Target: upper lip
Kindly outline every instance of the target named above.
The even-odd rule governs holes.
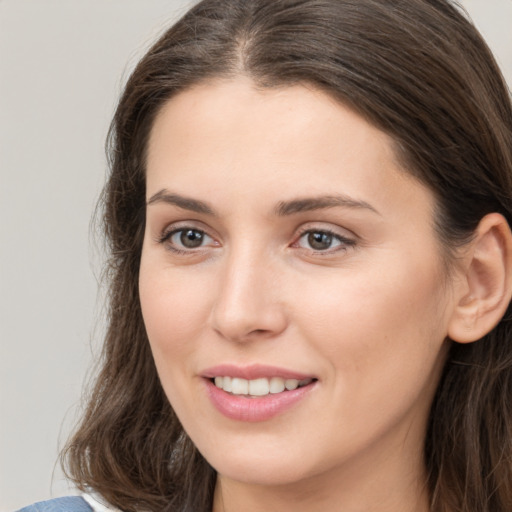
[[[271,365],[255,364],[241,366],[232,364],[220,364],[206,369],[201,372],[201,376],[211,379],[220,376],[226,376],[246,379],[247,380],[252,380],[260,378],[264,378],[279,377],[285,379],[295,379],[300,380],[316,378],[313,375]]]

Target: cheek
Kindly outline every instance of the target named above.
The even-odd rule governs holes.
[[[433,336],[435,329],[445,329],[447,308],[445,293],[441,285],[442,281],[436,261],[427,262],[419,256],[410,256],[399,259],[396,256],[389,261],[385,258],[380,258],[377,265],[368,265],[362,270],[343,269],[319,281],[305,279],[301,287],[303,292],[308,288],[308,293],[296,294],[297,300],[302,300],[301,308],[304,316],[312,326],[336,329],[341,340],[345,338],[345,333],[352,332],[353,336],[346,336],[347,340],[362,337],[367,339],[408,338],[414,333],[421,338],[426,327]]]
[[[205,290],[208,286],[199,278],[191,278],[184,273],[177,272],[170,268],[165,269],[152,264],[142,258],[139,283],[139,289],[142,312],[146,329],[157,367],[161,365],[164,359],[172,362],[174,357],[186,355],[195,349],[191,340],[197,339],[207,320],[210,308]]]
[[[423,386],[430,386],[433,371],[437,375],[447,330],[449,309],[435,263],[414,264],[414,259],[409,258],[376,268],[366,273],[344,272],[322,285],[309,281],[307,293],[296,294],[298,308],[302,311],[300,325],[304,337],[312,341],[323,354],[331,369],[329,373],[339,394],[349,389],[354,396],[371,395],[380,400],[387,396],[404,397],[409,393],[419,393]]]
[[[141,305],[144,322],[155,364],[164,392],[181,420],[186,419],[190,404],[191,380],[194,374],[194,365],[198,352],[197,340],[201,339],[207,319],[209,309],[204,291],[204,283],[199,279],[193,279],[163,265],[152,264],[143,258],[141,264],[139,287]]]
[[[367,444],[369,440],[381,439],[393,429],[403,434],[421,437],[426,424],[430,406],[445,359],[443,317],[442,308],[438,307],[439,293],[432,277],[425,279],[421,273],[405,279],[402,271],[378,280],[376,276],[345,278],[342,282],[332,283],[328,290],[311,290],[301,306],[305,321],[301,324],[303,336],[316,346],[315,353],[321,353],[325,364],[324,385],[329,395],[330,408],[319,410],[316,421],[328,425],[338,440],[332,447],[333,464],[339,449],[345,450],[347,445],[355,450]],[[340,424],[344,425],[343,430],[338,429]]]

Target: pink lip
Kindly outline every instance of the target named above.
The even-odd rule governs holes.
[[[315,377],[273,366],[257,365],[242,367],[231,365],[220,365],[206,370],[201,374],[206,387],[206,392],[212,403],[219,412],[228,418],[238,421],[249,422],[259,422],[268,420],[283,413],[306,397],[312,389],[316,387],[317,381],[313,380],[310,384],[293,390],[254,398],[231,394],[215,386],[211,379],[217,376],[226,376],[242,378],[249,380],[266,377],[279,377],[285,379],[294,379],[301,380]]]
[[[285,391],[281,393],[267,395],[262,397],[250,398],[239,395],[233,395],[219,388],[210,380],[204,379],[206,386],[208,396],[217,410],[225,416],[233,420],[247,422],[259,422],[269,420],[278,415],[283,413],[305,397],[315,387],[316,381],[314,381],[310,384],[291,391]]]
[[[202,376],[209,379],[215,378],[217,376],[227,376],[241,378],[249,380],[260,378],[264,378],[279,377],[285,379],[293,379],[302,380],[310,378],[314,378],[314,376],[301,373],[286,369],[268,365],[263,365],[255,364],[247,366],[238,366],[230,364],[224,364],[209,368],[200,373]]]

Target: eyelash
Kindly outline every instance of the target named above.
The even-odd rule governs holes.
[[[192,248],[180,249],[171,241],[174,236],[180,233],[183,233],[188,231],[198,233],[203,237],[207,237],[213,239],[213,237],[211,237],[203,230],[189,226],[182,226],[165,232],[159,237],[157,241],[161,244],[165,244],[169,250],[179,255],[189,255],[197,252],[196,248]],[[197,249],[201,249],[205,246],[200,246]]]
[[[312,247],[303,249],[312,251],[316,255],[331,255],[340,251],[345,251],[356,245],[356,240],[345,237],[329,229],[324,229],[304,228],[299,234],[295,242],[290,246],[301,248],[299,244],[304,237],[314,234],[318,234],[329,237],[338,243],[334,248],[330,247],[325,250],[318,249],[316,250]],[[205,237],[215,240],[203,230],[189,226],[183,226],[163,233],[157,240],[158,243],[167,245],[167,248],[176,254],[181,255],[190,255],[205,247],[202,245],[195,248],[190,248],[182,249],[177,247],[176,244],[171,242],[172,238],[176,235],[188,231],[197,233],[204,238]]]
[[[329,248],[325,250],[316,250],[311,247],[305,250],[312,250],[315,255],[326,256],[331,255],[340,251],[345,251],[356,245],[356,240],[341,235],[332,230],[326,229],[304,228],[299,234],[297,241],[291,246],[298,246],[299,242],[306,236],[314,234],[320,234],[323,236],[327,235],[338,242],[338,245]]]

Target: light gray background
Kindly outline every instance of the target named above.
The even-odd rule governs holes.
[[[31,502],[67,493],[69,489],[56,463],[58,451],[76,418],[83,380],[91,366],[93,353],[101,340],[101,303],[96,290],[101,258],[91,241],[89,227],[91,215],[105,176],[103,142],[122,83],[139,57],[170,20],[182,14],[192,2],[185,0],[0,0],[0,301],[0,512],[8,512]],[[508,80],[512,85],[512,0],[462,0],[494,51]]]

